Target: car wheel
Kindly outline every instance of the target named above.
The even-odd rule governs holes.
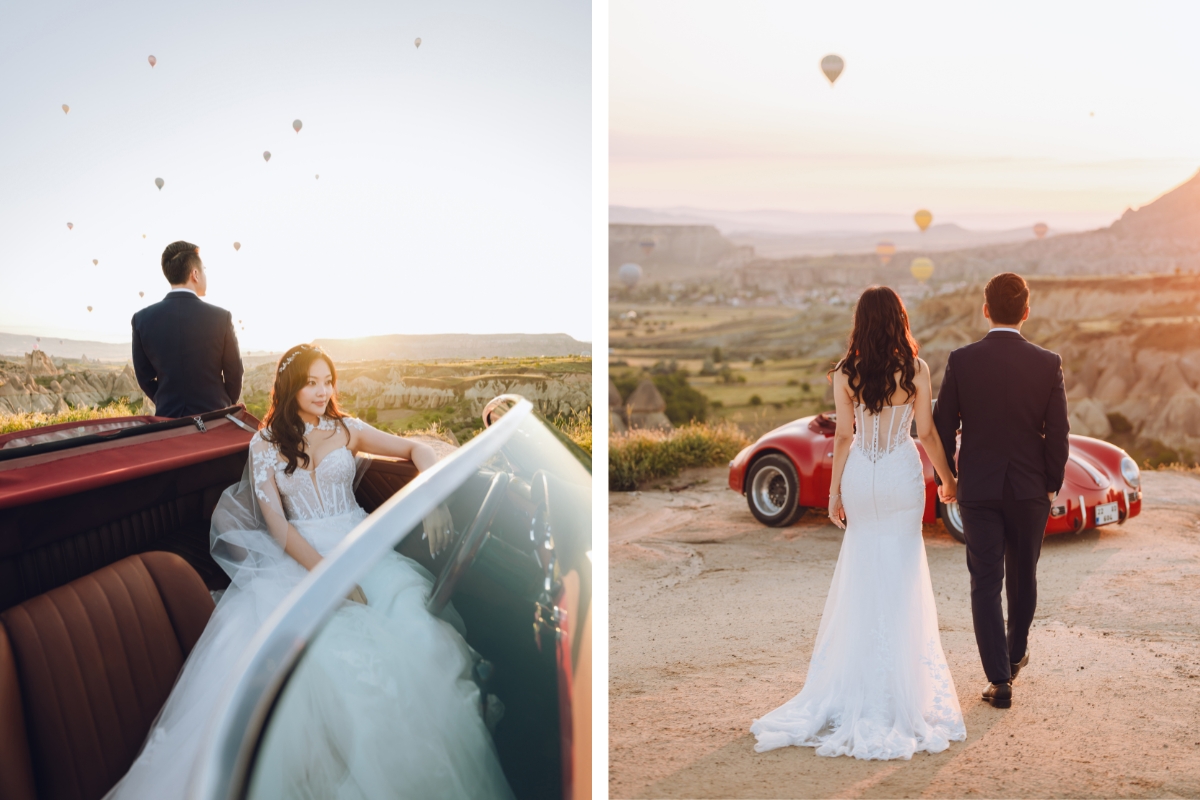
[[[794,523],[805,510],[798,504],[799,484],[797,471],[789,459],[779,454],[768,454],[755,461],[750,468],[746,482],[746,495],[749,507],[754,517],[764,524],[773,527],[785,527]]]
[[[960,506],[957,502],[943,504],[939,502],[939,514],[948,532],[958,541],[965,544],[965,537]]]

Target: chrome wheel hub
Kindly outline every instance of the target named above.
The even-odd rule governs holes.
[[[757,471],[752,483],[751,495],[756,507],[765,515],[774,516],[783,511],[787,502],[788,492],[788,479],[781,470],[773,466],[766,466]]]

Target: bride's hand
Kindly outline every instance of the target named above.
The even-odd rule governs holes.
[[[829,517],[836,526],[843,529],[845,528],[845,511],[840,494],[830,495],[829,504]]]
[[[365,605],[369,605],[367,599],[361,587],[356,584],[353,590],[347,595],[346,599]]]
[[[956,502],[957,492],[957,480],[953,476],[949,476],[943,480],[938,490],[939,498],[942,503],[946,504]]]
[[[453,520],[446,506],[442,504],[423,520],[424,530],[424,537],[428,542],[431,555],[435,557],[453,542]]]

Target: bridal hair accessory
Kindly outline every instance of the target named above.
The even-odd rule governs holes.
[[[320,348],[318,347],[306,344],[302,344],[297,347],[296,351],[291,354],[280,366],[278,372],[282,373],[301,352],[312,350],[320,350]]]

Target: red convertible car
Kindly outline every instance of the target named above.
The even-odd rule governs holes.
[[[746,497],[751,513],[767,526],[782,527],[793,524],[807,508],[826,508],[831,478],[836,414],[828,413],[800,419],[769,432],[737,455],[730,463],[729,486]],[[1053,504],[1045,533],[1076,532],[1113,523],[1122,523],[1141,512],[1140,471],[1135,461],[1117,446],[1089,437],[1070,435],[1070,453],[1063,486]],[[964,542],[961,515],[957,503],[943,504],[938,499],[933,467],[918,440],[926,484],[926,503],[923,521],[929,524],[940,518],[955,539]]]
[[[0,800],[100,799],[128,769],[214,608],[214,598],[230,581],[208,552],[210,519],[222,491],[241,478],[258,420],[239,406],[188,418],[132,417],[57,425],[0,436]],[[320,633],[353,584],[389,550],[415,559],[437,577],[427,602],[435,614],[452,600],[478,656],[474,676],[480,686],[481,708],[509,783],[517,797],[581,800],[590,793],[590,686],[591,564],[590,459],[516,395],[501,395],[484,409],[485,430],[421,475],[406,459],[371,458],[355,488],[356,500],[371,514],[284,600],[247,651],[206,724],[201,755],[186,795],[197,800],[279,796],[278,776],[259,769],[263,742],[270,741],[295,666],[323,646]],[[423,516],[444,502],[460,531],[453,546],[433,558],[419,535]]]

